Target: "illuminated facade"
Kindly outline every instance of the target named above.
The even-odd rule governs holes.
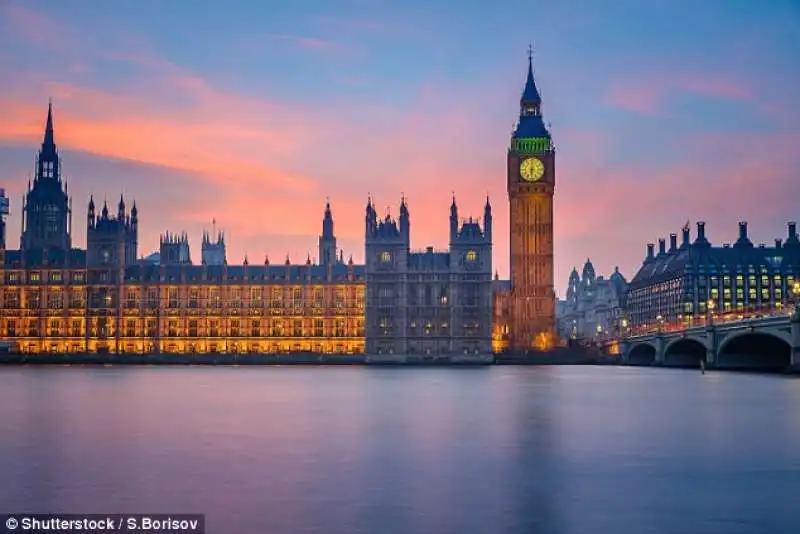
[[[370,199],[367,204],[365,232],[366,244],[365,267],[366,291],[367,354],[376,360],[395,361],[431,360],[439,359],[491,361],[492,357],[492,214],[488,198],[484,207],[483,227],[477,219],[460,220],[454,198],[450,210],[450,228],[449,251],[435,252],[431,246],[420,252],[410,251],[410,214],[404,198],[400,203],[399,218],[395,220],[388,216],[380,220]]]
[[[713,246],[705,236],[705,223],[698,221],[696,239],[691,243],[689,225],[683,228],[681,245],[677,241],[677,234],[671,234],[668,249],[665,239],[659,239],[659,249],[656,255],[654,243],[647,244],[647,257],[630,284],[626,298],[625,315],[632,328],[647,328],[665,323],[674,324],[698,323],[712,319],[719,314],[755,315],[779,312],[794,300],[793,289],[800,273],[800,243],[794,221],[789,223],[785,240],[775,239],[774,246],[755,245],[749,240],[746,222],[739,222],[739,237],[735,243]]]
[[[159,264],[136,259],[138,243],[138,210],[135,203],[128,212],[121,197],[115,216],[105,203],[99,215],[95,213],[94,199],[90,199],[87,212],[87,250],[71,248],[71,201],[60,172],[59,158],[54,139],[52,109],[48,110],[44,140],[37,159],[35,178],[25,197],[21,250],[6,250],[4,226],[0,249],[0,339],[25,352],[106,352],[110,353],[193,352],[274,352],[311,351],[323,353],[360,353],[364,351],[364,267],[344,262],[341,252],[336,258],[330,205],[326,206],[319,249],[326,253],[322,264],[292,265],[288,262],[273,266],[265,259],[263,265],[226,265],[222,235],[214,245],[204,237],[206,265],[192,265],[186,234],[166,234],[161,237]],[[8,211],[3,201],[1,217]]]
[[[307,351],[339,353],[363,353],[364,340],[363,299],[363,268],[340,264],[324,270],[318,265],[201,266],[183,265],[142,265],[119,268],[63,268],[51,266],[25,269],[6,266],[2,291],[2,337],[27,352],[274,352]]]
[[[497,273],[492,283],[492,308],[493,312],[492,327],[492,351],[497,354],[508,351],[510,347],[510,332],[512,317],[511,284],[509,280],[500,280]]]
[[[555,329],[555,300],[553,262],[553,200],[555,184],[555,150],[550,133],[544,123],[541,111],[542,101],[533,77],[530,52],[526,83],[520,101],[520,116],[507,153],[507,185],[510,208],[510,268],[512,313],[510,335],[510,347],[515,350],[542,349],[552,346]]]
[[[563,339],[602,341],[618,335],[627,286],[627,282],[618,269],[607,279],[602,276],[596,276],[593,264],[587,259],[581,274],[574,268],[570,275],[565,300],[557,302],[557,328],[559,336]]]

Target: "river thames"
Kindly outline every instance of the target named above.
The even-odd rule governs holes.
[[[367,368],[363,367],[7,367],[0,370],[0,512],[127,513],[206,513],[208,532],[224,534],[285,533],[454,533],[631,533],[775,533],[800,531],[800,380],[778,376],[682,370],[604,367]]]

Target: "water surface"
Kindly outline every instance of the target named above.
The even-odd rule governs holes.
[[[20,367],[0,369],[0,511],[87,513],[206,513],[209,532],[224,534],[285,533],[435,533],[544,533],[656,533],[719,534],[800,532],[800,380],[774,376],[659,369],[598,367],[495,367],[460,369],[327,367]]]

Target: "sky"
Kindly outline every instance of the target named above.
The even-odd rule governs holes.
[[[570,270],[591,259],[598,274],[609,275],[617,265],[629,280],[641,264],[648,243],[680,230],[686,221],[705,221],[709,239],[716,243],[735,241],[740,220],[748,221],[752,241],[769,243],[786,233],[785,222],[800,218],[800,65],[800,4],[797,0],[745,1],[534,0],[505,2],[416,0],[198,1],[77,2],[0,0],[0,183],[12,200],[7,242],[13,248],[19,241],[21,197],[34,170],[34,158],[43,133],[48,99],[52,97],[56,138],[73,201],[74,245],[85,247],[85,216],[89,195],[116,205],[121,193],[139,207],[139,255],[157,250],[159,233],[187,231],[196,262],[203,229],[225,229],[229,263],[252,262],[315,258],[325,202],[330,198],[339,245],[357,262],[363,261],[364,207],[371,193],[381,214],[396,213],[403,193],[410,207],[412,248],[447,247],[449,205],[455,193],[461,217],[480,216],[487,194],[494,205],[494,268],[506,279],[509,265],[506,154],[526,71],[528,44],[533,43],[535,76],[556,145],[555,248],[556,293],[564,295]]]

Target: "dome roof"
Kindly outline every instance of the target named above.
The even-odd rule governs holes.
[[[619,272],[619,268],[617,265],[613,274],[611,275],[610,280],[614,286],[618,294],[622,294],[627,288],[627,281],[623,275]]]
[[[585,279],[589,279],[593,280],[596,277],[594,268],[589,258],[588,257],[585,264],[584,264],[582,276]]]

